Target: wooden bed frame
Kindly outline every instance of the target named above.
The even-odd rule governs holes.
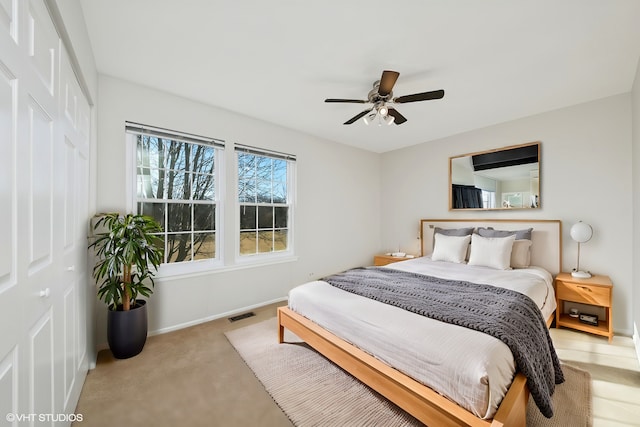
[[[425,424],[433,426],[507,426],[526,427],[526,409],[529,398],[529,391],[526,385],[526,378],[518,372],[492,420],[483,420],[438,393],[322,328],[310,320],[286,307],[280,307],[277,312],[279,344],[284,342],[284,328],[288,329],[334,363]],[[502,229],[520,229],[533,226],[532,241],[532,264],[544,266],[554,275],[561,270],[561,222],[553,220],[421,220],[421,232],[424,254],[432,243],[426,242],[428,230],[433,230],[434,224],[443,228],[457,228],[465,226],[491,226]],[[553,312],[547,320],[547,326],[550,326],[554,316]],[[547,248],[541,248],[543,242]]]

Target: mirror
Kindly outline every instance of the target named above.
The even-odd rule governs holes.
[[[521,209],[531,209],[540,208],[541,201],[540,194],[540,141],[481,152],[465,154],[449,158],[449,210],[471,209],[476,210]]]

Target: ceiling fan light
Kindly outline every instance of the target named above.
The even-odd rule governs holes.
[[[395,120],[395,117],[393,116],[387,115],[384,119],[386,124],[389,125],[393,124]]]
[[[392,123],[399,125],[404,123],[408,120],[394,108],[393,117],[392,119],[387,120],[392,107],[387,107],[385,103],[396,104],[409,103],[440,99],[444,97],[445,91],[441,89],[437,90],[396,97],[393,96],[393,88],[399,76],[399,72],[388,70],[384,70],[380,79],[374,83],[365,100],[353,99],[327,98],[324,102],[358,103],[367,104],[371,104],[371,109],[365,111],[358,114],[347,121],[343,125],[350,125],[361,118],[367,125],[378,117],[378,122],[381,126],[383,120],[388,126]]]
[[[372,112],[364,116],[363,119],[364,123],[367,125],[373,121],[377,115],[377,113],[374,109]]]

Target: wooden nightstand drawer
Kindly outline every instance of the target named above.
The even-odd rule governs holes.
[[[557,284],[557,297],[559,299],[606,307],[610,307],[611,295],[611,288],[591,285],[587,284],[570,283],[559,281]]]
[[[374,256],[374,266],[382,266],[393,263],[403,261],[414,258],[414,257],[410,255],[402,257],[397,257],[389,255],[378,255]]]
[[[556,316],[556,328],[566,327],[604,336],[608,337],[610,343],[613,336],[612,317],[612,296],[613,284],[608,276],[595,275],[590,278],[584,279],[573,278],[571,273],[561,273],[555,278],[557,303]],[[580,322],[578,318],[571,317],[567,312],[565,303],[572,303],[585,304],[585,307],[590,307],[599,309],[604,311],[604,317],[598,319],[598,325],[592,325]],[[586,313],[594,313],[591,310]]]

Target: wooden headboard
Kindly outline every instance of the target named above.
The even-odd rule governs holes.
[[[432,254],[434,241],[434,227],[446,228],[489,227],[499,230],[518,230],[532,228],[531,265],[543,267],[553,275],[558,274],[562,268],[562,225],[560,220],[536,220],[502,219],[422,219],[420,226],[422,256],[428,256]]]

